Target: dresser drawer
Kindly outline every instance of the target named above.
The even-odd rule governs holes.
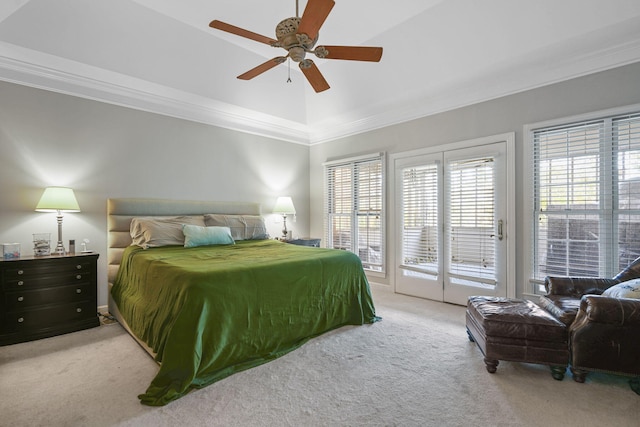
[[[92,287],[90,283],[86,282],[79,282],[78,284],[69,286],[59,286],[34,290],[25,289],[17,291],[6,292],[5,297],[5,306],[7,311],[13,311],[21,309],[46,305],[51,304],[56,301],[75,302],[85,300],[90,300],[92,297]]]
[[[38,283],[39,280],[50,281],[59,278],[65,279],[79,275],[84,275],[91,274],[94,269],[94,263],[90,258],[77,260],[70,258],[68,259],[50,259],[23,261],[8,263],[3,270],[2,279],[3,285],[13,286],[22,282],[30,281],[32,283]]]
[[[9,279],[5,279],[3,283],[3,287],[6,291],[17,289],[25,289],[42,288],[54,286],[62,286],[77,283],[89,282],[93,276],[90,270],[79,270],[77,271],[52,273],[39,276],[19,276],[14,279],[13,276]]]
[[[92,301],[80,301],[82,302],[50,306],[46,306],[36,309],[11,311],[4,314],[4,330],[9,333],[14,332],[31,332],[35,330],[46,328],[52,329],[61,325],[86,319],[93,318],[97,319],[97,310]]]

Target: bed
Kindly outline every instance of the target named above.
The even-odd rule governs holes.
[[[108,243],[109,311],[160,365],[159,371],[140,399],[143,404],[155,406],[164,405],[187,394],[191,390],[207,386],[232,374],[270,361],[298,348],[311,338],[346,325],[362,325],[378,321],[369,287],[359,257],[347,251],[292,245],[268,238],[258,204],[147,199],[108,199]]]

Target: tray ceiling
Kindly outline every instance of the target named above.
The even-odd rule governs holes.
[[[295,0],[172,0],[119,0],[99,1],[73,0],[7,0],[0,3],[0,80],[22,84],[304,144],[318,143],[634,62],[640,61],[640,3],[636,0],[488,0],[480,2],[473,0],[338,0],[320,32],[319,44],[384,46],[381,63],[315,60],[332,89],[315,94],[295,65],[283,64],[250,81],[237,80],[236,76],[281,53],[278,49],[209,28],[208,23],[215,18],[273,38],[276,23],[295,14]],[[300,0],[300,14],[307,2]]]

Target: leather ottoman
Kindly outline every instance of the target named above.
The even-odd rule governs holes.
[[[500,360],[550,365],[553,379],[563,380],[570,357],[568,341],[568,333],[565,325],[534,303],[526,300],[494,297],[474,296],[468,298],[466,316],[466,325],[469,338],[472,342],[476,342],[483,354],[487,372],[495,373]]]

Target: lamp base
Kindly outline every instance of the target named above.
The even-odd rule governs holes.
[[[283,235],[281,238],[281,240],[287,240],[288,236],[288,232],[286,224],[286,214],[284,214],[283,217],[283,227],[282,231]]]
[[[55,253],[59,255],[65,255],[66,253],[64,246],[62,242],[62,227],[63,217],[62,213],[59,209],[57,213],[58,236],[57,247],[56,245]]]
[[[58,255],[65,255],[66,253],[65,247],[61,241],[59,241],[55,249],[55,253]]]

